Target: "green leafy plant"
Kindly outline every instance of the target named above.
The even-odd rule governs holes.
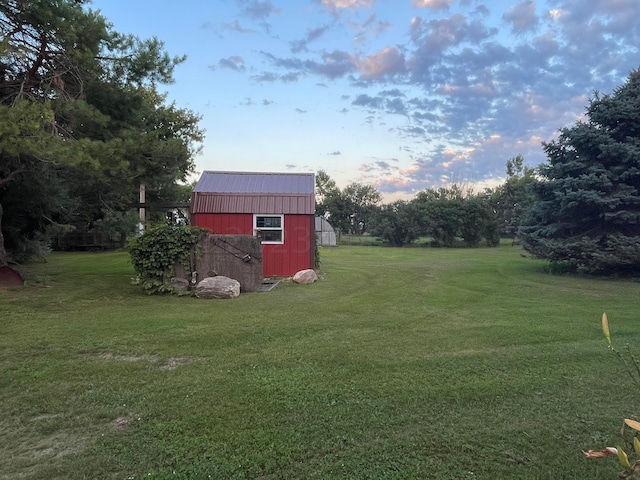
[[[149,294],[174,292],[169,279],[174,275],[175,264],[181,264],[190,277],[192,270],[192,257],[196,254],[196,250],[199,239],[207,233],[205,229],[184,225],[158,225],[147,229],[144,233],[131,240],[129,246],[131,260],[136,272],[133,283],[141,286]]]
[[[611,447],[607,447],[600,451],[593,451],[583,452],[587,458],[599,458],[610,455],[616,455],[620,463],[625,470],[619,474],[619,478],[624,478],[637,477],[636,474],[640,473],[640,441],[637,436],[636,432],[640,432],[640,422],[630,419],[624,419],[621,435],[624,437],[629,428],[633,432],[632,443],[636,458],[632,463],[629,456],[621,446]],[[629,375],[635,384],[640,388],[640,364],[632,352],[629,345],[625,345],[625,352],[624,354],[613,346],[609,327],[608,318],[605,311],[602,316],[602,329],[610,350],[614,353]]]

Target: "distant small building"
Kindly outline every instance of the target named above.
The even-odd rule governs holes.
[[[315,219],[315,229],[316,241],[318,245],[327,246],[337,246],[337,241],[336,234],[334,229],[331,225],[326,218],[318,216]]]
[[[208,229],[212,234],[227,235],[255,235],[261,237],[263,276],[290,276],[301,270],[315,268],[315,237],[314,233],[315,201],[315,177],[313,173],[274,173],[205,171],[194,188],[190,208],[191,224]]]

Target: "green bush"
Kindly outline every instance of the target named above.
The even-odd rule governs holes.
[[[173,276],[175,264],[179,264],[183,266],[186,272],[191,273],[192,258],[196,253],[196,249],[199,239],[206,234],[206,229],[184,225],[158,225],[147,229],[144,233],[131,240],[129,245],[131,260],[137,274],[134,278],[134,283],[142,286],[149,294],[174,292],[169,280]]]

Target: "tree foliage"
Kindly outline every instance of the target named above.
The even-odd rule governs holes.
[[[381,200],[381,195],[373,186],[356,183],[351,183],[341,190],[337,186],[335,182],[321,169],[316,175],[316,192],[317,198],[316,215],[325,217],[338,232],[348,234],[361,235],[366,232]]]
[[[347,207],[349,226],[348,234],[361,235],[367,232],[371,222],[380,203],[382,198],[380,193],[371,185],[367,185],[359,183],[351,183],[342,190],[342,196]]]
[[[459,233],[466,247],[478,247],[483,240],[487,246],[494,247],[498,245],[500,241],[497,218],[491,206],[489,197],[481,194],[474,194],[464,199],[461,205],[460,218],[460,228]]]
[[[392,246],[401,246],[408,245],[419,237],[418,215],[414,203],[405,201],[400,200],[380,206],[377,210],[371,222],[370,229],[371,235],[376,236]]]
[[[0,258],[0,264],[7,262],[3,239],[12,249],[41,234],[66,226],[84,230],[93,228],[108,218],[125,218],[136,200],[139,184],[146,183],[150,202],[158,192],[166,191],[178,180],[183,180],[193,168],[193,156],[199,149],[203,133],[198,127],[199,116],[166,103],[166,97],[157,90],[158,83],[171,83],[174,69],[185,57],[169,57],[158,39],[143,40],[115,32],[100,14],[85,8],[86,0],[35,1],[8,0],[0,5],[0,164],[0,208]],[[27,196],[28,186],[44,178],[51,179],[47,191],[34,190]],[[24,212],[39,210],[36,218],[24,219]],[[22,212],[17,212],[14,205],[22,205]]]
[[[454,247],[459,237],[467,247],[476,247],[484,240],[488,246],[496,246],[499,242],[499,237],[496,218],[489,198],[483,194],[478,194],[457,184],[436,189],[428,189],[418,193],[413,201],[418,215],[421,235],[432,236],[434,246]]]
[[[316,209],[316,216],[329,216],[329,205],[326,203],[332,198],[340,195],[340,191],[335,182],[325,171],[321,169],[316,173],[315,178]]]
[[[533,184],[536,201],[526,221],[520,229],[524,248],[535,256],[568,266],[578,271],[593,274],[628,273],[640,270],[640,71],[636,70],[630,73],[626,82],[611,94],[603,95],[596,92],[586,110],[587,120],[577,122],[574,126],[561,129],[557,140],[543,144],[549,161],[538,168],[540,179]]]
[[[507,237],[516,237],[520,224],[527,211],[531,208],[535,199],[531,186],[535,180],[535,169],[526,166],[522,154],[507,160],[506,167],[507,178],[504,183],[491,191],[491,202],[496,213],[499,231],[500,235]]]

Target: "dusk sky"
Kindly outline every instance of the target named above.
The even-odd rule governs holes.
[[[289,172],[316,172],[323,168],[342,188],[351,182],[371,184],[389,200],[412,197],[421,190],[453,182],[493,186],[504,180],[506,160],[521,153],[530,167],[546,161],[540,142],[554,139],[559,128],[574,124],[582,115],[593,92],[612,93],[640,63],[640,0],[325,0],[95,0],[89,8],[100,10],[117,31],[145,38],[157,36],[171,55],[188,55],[188,59],[175,70],[175,84],[161,88],[176,105],[202,114],[201,127],[207,131],[202,154],[196,158],[197,170]]]

